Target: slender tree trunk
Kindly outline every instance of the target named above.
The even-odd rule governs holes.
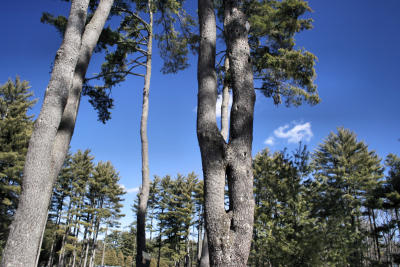
[[[377,234],[377,230],[375,217],[374,210],[372,209],[370,209],[371,215],[372,213],[373,225],[373,229],[374,233],[373,234],[376,246],[376,253],[378,261],[379,262],[381,261],[381,257],[380,252],[379,242]]]
[[[70,200],[67,210],[67,216],[66,227],[64,233],[62,237],[60,253],[58,264],[58,267],[62,267],[64,265],[64,261],[65,247],[66,241],[70,226],[71,216],[72,200]]]
[[[200,264],[202,249],[202,240],[203,230],[203,226],[201,220],[203,219],[200,219],[200,220],[197,231],[198,231],[197,249],[197,262],[198,266]],[[200,208],[200,215],[199,213],[200,218],[205,216],[202,216],[202,211]]]
[[[228,116],[229,108],[229,100],[230,96],[229,89],[229,82],[227,77],[225,77],[225,79],[222,94],[221,115],[221,133],[225,141],[228,137],[229,125],[229,114]],[[226,75],[229,71],[229,60],[228,55],[226,55],[224,63],[225,73]]]
[[[202,244],[202,248],[200,261],[199,266],[202,267],[208,267],[210,266],[209,259],[209,251],[208,247],[207,234],[205,230]]]
[[[84,257],[84,252],[86,249],[87,243],[86,239],[88,231],[88,226],[86,226],[85,229],[82,241],[82,244],[85,244],[83,245],[82,246],[80,257],[80,260],[79,265],[82,266]],[[88,216],[87,219],[88,220],[89,220]]]
[[[104,258],[105,254],[106,242],[108,227],[106,227],[105,235],[103,243],[102,255],[101,262],[101,266],[105,265],[104,264]]]
[[[95,256],[96,252],[97,242],[98,234],[100,226],[100,219],[97,219],[96,227],[95,232],[93,236],[92,251],[89,264],[90,267],[94,266]],[[101,204],[100,207],[101,210],[103,205],[103,204]]]
[[[57,237],[57,233],[58,227],[60,223],[61,219],[60,212],[61,214],[61,210],[59,208],[57,211],[56,225],[56,229],[53,234],[52,237],[52,242],[50,251],[49,258],[47,265],[47,267],[51,267],[53,266],[54,252],[55,242]]]
[[[253,84],[253,78],[248,39],[248,23],[244,13],[239,9],[243,1],[225,1],[225,14],[224,23],[229,59],[229,70],[232,82],[233,100],[231,115],[229,143],[226,143],[217,126],[215,112],[215,107],[217,95],[217,87],[215,65],[216,24],[213,4],[213,0],[199,0],[200,45],[198,67],[198,81],[199,85],[198,102],[197,132],[201,153],[204,179],[205,183],[205,215],[211,266],[246,266],[251,244],[254,215],[252,160],[251,156],[254,106],[255,96]],[[225,177],[227,177],[229,192],[229,211],[225,210],[224,199]]]
[[[33,267],[36,263],[37,255],[40,251],[41,243],[41,235],[45,226],[48,208],[54,181],[52,174],[52,154],[55,137],[67,100],[72,81],[73,74],[77,63],[83,30],[85,25],[86,15],[89,0],[73,0],[63,41],[60,48],[57,52],[51,77],[39,116],[35,123],[26,157],[22,189],[17,210],[10,228],[10,233],[3,254],[1,266],[8,267]]]
[[[142,112],[140,130],[141,139],[142,167],[142,184],[139,196],[139,205],[137,211],[137,243],[136,266],[140,267],[143,266],[149,266],[150,262],[143,257],[143,254],[146,250],[146,213],[149,196],[150,185],[148,155],[148,146],[147,127],[149,103],[149,95],[151,74],[152,54],[152,43],[153,35],[152,31],[153,23],[152,0],[148,0],[148,7],[150,19],[148,32],[147,53],[146,68],[146,72],[144,80]]]
[[[83,263],[82,267],[86,267],[87,263],[88,254],[89,250],[90,242],[90,236],[91,236],[89,233],[89,237],[86,244],[85,254]]]
[[[23,189],[20,199],[19,207],[16,213],[14,221],[10,228],[9,240],[4,251],[1,266],[25,267],[34,266],[36,257],[40,250],[42,239],[40,234],[45,226],[48,207],[52,191],[52,187],[67,153],[70,140],[72,136],[79,104],[82,84],[91,56],[112,6],[114,0],[101,0],[93,17],[87,26],[84,34],[82,35],[85,25],[87,8],[90,0],[72,0],[70,15],[62,44],[57,53],[51,77],[40,114],[35,124],[28,151],[24,168]]]

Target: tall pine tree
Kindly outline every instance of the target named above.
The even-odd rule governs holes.
[[[30,109],[34,106],[37,100],[31,100],[33,94],[29,89],[30,87],[27,81],[22,81],[17,76],[14,82],[10,78],[5,84],[0,86],[0,241],[0,252],[2,251],[3,243],[7,238],[8,234],[8,227],[18,204],[18,199],[21,188],[21,182],[26,153],[33,126],[33,117],[27,114]]]
[[[324,262],[329,265],[338,265],[363,266],[364,262],[365,242],[365,232],[363,228],[361,214],[362,205],[365,201],[368,193],[376,189],[379,185],[383,170],[379,158],[374,151],[369,151],[368,146],[363,142],[357,140],[355,133],[343,128],[339,128],[337,133],[331,133],[318,148],[313,156],[313,165],[315,169],[314,174],[318,188],[318,193],[315,198],[318,204],[316,210],[324,224],[324,233],[323,237],[325,247],[321,255]]]

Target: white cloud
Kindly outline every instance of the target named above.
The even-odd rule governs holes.
[[[280,127],[275,130],[274,131],[274,135],[278,138],[287,139],[289,144],[290,143],[297,143],[303,140],[310,141],[310,140],[313,136],[313,134],[311,128],[311,124],[312,123],[309,122],[302,124],[295,124],[291,129],[289,124]]]
[[[139,189],[139,187],[128,188],[127,189],[125,185],[121,184],[120,183],[120,187],[125,191],[126,191],[127,194],[135,193],[139,192],[140,187]]]
[[[264,142],[264,144],[272,146],[275,144],[275,138],[272,136],[268,137]]]

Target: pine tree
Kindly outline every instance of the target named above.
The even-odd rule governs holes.
[[[0,254],[3,247],[3,242],[7,240],[8,232],[8,227],[14,214],[18,204],[18,198],[20,193],[22,176],[29,139],[33,128],[33,116],[29,116],[27,113],[35,104],[37,100],[30,100],[33,94],[29,89],[30,87],[27,81],[22,81],[17,76],[14,83],[10,78],[5,84],[0,86],[0,241]]]
[[[361,141],[357,141],[356,134],[344,128],[339,128],[337,133],[331,133],[319,147],[313,155],[313,164],[315,171],[314,175],[318,186],[318,194],[315,199],[318,204],[316,210],[324,224],[324,234],[323,238],[325,247],[321,255],[324,262],[335,265],[341,265],[362,266],[364,261],[364,256],[365,248],[364,244],[365,236],[361,219],[361,208],[366,199],[368,193],[376,189],[379,185],[383,170],[379,158],[374,151],[369,151],[367,145]]]
[[[318,259],[320,237],[318,233],[318,227],[317,220],[310,213],[311,207],[307,195],[307,189],[303,183],[310,171],[308,163],[308,153],[305,147],[300,146],[292,155],[288,155],[285,151],[277,152],[272,155],[265,149],[254,158],[255,196],[256,206],[253,245],[250,261],[254,266],[262,266],[262,263],[267,263],[273,266],[317,266],[322,264]]]

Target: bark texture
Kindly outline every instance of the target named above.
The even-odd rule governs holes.
[[[10,227],[10,233],[3,254],[1,266],[8,267],[35,267],[37,255],[40,251],[41,238],[47,214],[47,210],[52,191],[53,182],[50,178],[52,174],[52,156],[53,146],[58,127],[67,101],[69,90],[71,86],[73,74],[77,63],[89,0],[76,0],[71,2],[71,8],[67,26],[61,46],[57,52],[51,77],[45,96],[41,111],[35,123],[26,158],[21,194],[18,207],[13,222]]]
[[[215,59],[216,27],[213,0],[199,0],[200,46],[198,64],[198,101],[197,134],[201,152],[203,172],[205,184],[205,214],[211,266],[246,266],[249,253],[252,236],[254,209],[252,161],[251,155],[254,105],[255,97],[253,82],[253,78],[248,41],[248,30],[246,17],[240,9],[241,1],[224,1],[225,9],[224,27],[229,59],[229,69],[233,94],[233,101],[229,131],[230,138],[227,144],[217,126],[215,112],[217,93],[217,85],[215,69]],[[224,198],[225,176],[228,180],[229,196],[229,210],[225,211]]]
[[[149,15],[150,19],[148,33],[147,51],[146,72],[144,79],[142,110],[140,130],[141,142],[142,166],[142,184],[139,196],[139,203],[137,211],[137,243],[136,266],[140,267],[145,266],[149,266],[150,262],[142,256],[146,249],[146,215],[150,186],[149,170],[148,147],[147,124],[148,121],[149,95],[151,75],[152,57],[153,22],[152,1],[148,1],[148,5]]]
[[[54,182],[63,164],[74,129],[79,105],[83,82],[90,59],[111,8],[114,0],[101,0],[97,9],[89,24],[85,26],[87,11],[89,0],[73,0],[63,42],[57,53],[51,78],[45,96],[44,102],[30,141],[25,168],[19,207],[16,213],[14,221],[10,229],[10,235],[3,256],[1,266],[36,266],[31,260],[36,258],[40,252],[42,237],[36,232],[43,231],[46,223],[47,211]]]

